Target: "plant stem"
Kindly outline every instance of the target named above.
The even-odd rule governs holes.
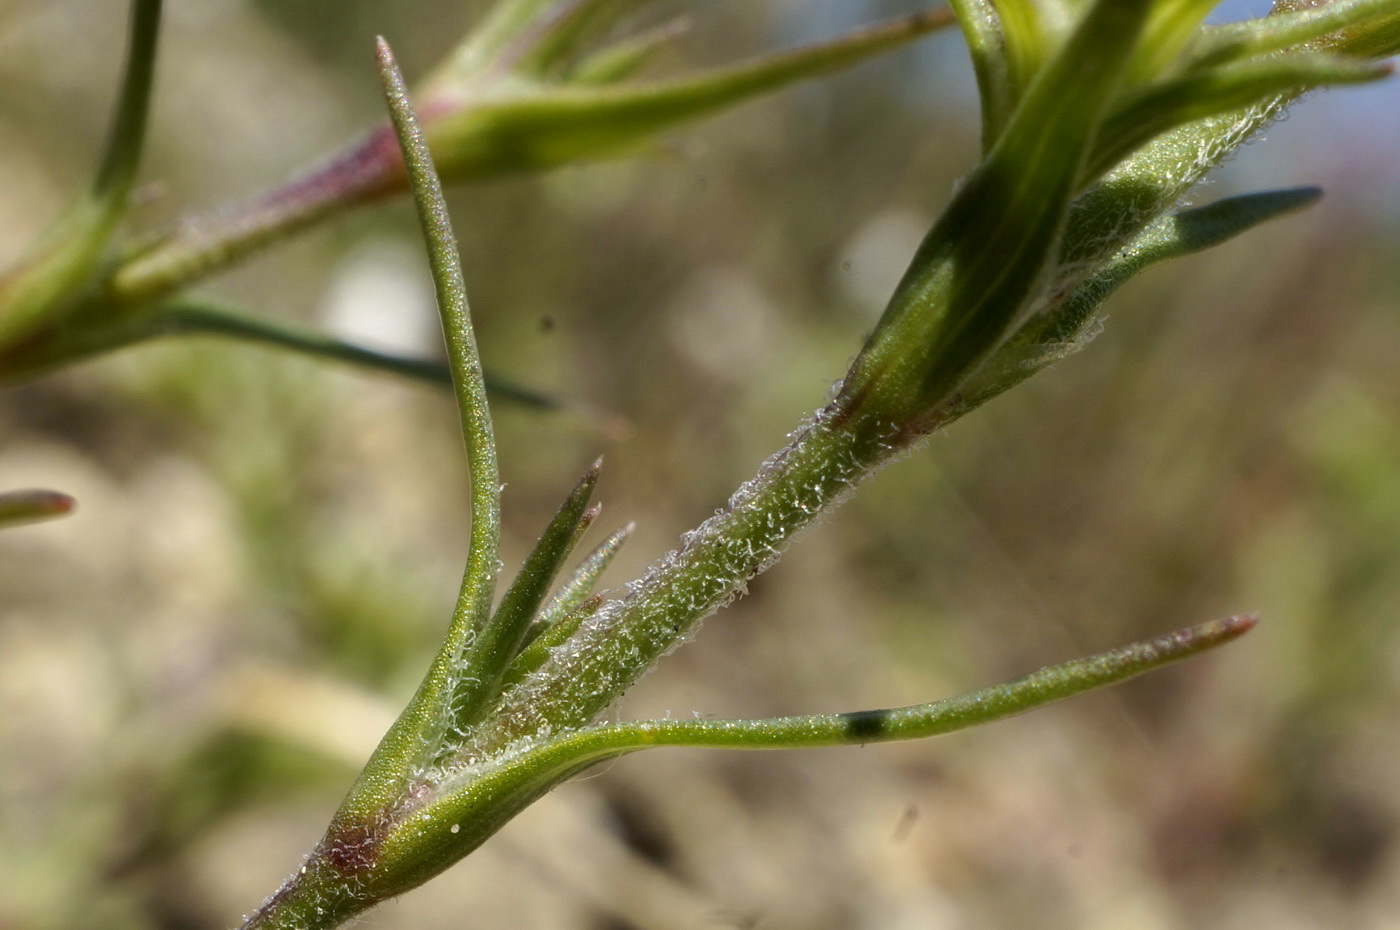
[[[27,341],[34,332],[71,308],[73,294],[80,290],[99,263],[117,225],[126,210],[143,150],[154,78],[162,5],[161,0],[137,0],[132,8],[127,50],[117,113],[102,160],[89,186],[19,264],[0,275],[0,347]]]
[[[198,299],[181,299],[162,306],[151,318],[151,335],[202,334],[225,336],[402,376],[436,386],[452,386],[452,372],[447,363],[383,352],[269,319],[261,318]],[[562,405],[559,400],[487,373],[487,389],[496,396],[541,409],[559,409]]]
[[[125,305],[144,304],[181,289],[331,216],[405,189],[402,162],[391,127],[383,125],[326,164],[248,203],[212,216],[188,218],[165,235],[129,254],[109,285],[112,296]]]
[[[675,79],[607,87],[573,84],[543,84],[528,93],[501,93],[490,85],[468,80],[424,87],[419,117],[426,126],[442,174],[453,182],[474,181],[514,173],[536,171],[633,152],[657,133],[817,75],[840,70],[953,23],[949,11],[938,8],[869,27],[832,40]],[[334,214],[404,190],[408,183],[392,127],[383,125],[328,163],[247,204],[208,218],[193,218],[125,257],[109,284],[112,297],[122,304],[137,305],[168,295]],[[497,7],[497,20],[463,53],[468,61],[525,25],[519,16],[535,16],[553,0],[529,0],[522,4]],[[468,66],[449,65],[444,73],[451,75]]]
[[[254,913],[244,918],[239,930],[319,930],[338,926],[371,906],[350,892],[351,886],[344,875],[336,875],[333,866],[324,858],[313,853],[296,876],[265,901]]]
[[[137,0],[132,13],[127,63],[117,112],[103,160],[92,185],[94,199],[110,202],[114,220],[124,210],[139,167],[144,146],[155,72],[162,0]]]

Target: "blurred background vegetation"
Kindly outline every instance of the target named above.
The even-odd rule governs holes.
[[[373,928],[1070,928],[1387,927],[1400,911],[1400,640],[1400,340],[1394,86],[1309,99],[1196,197],[1312,182],[1330,189],[1322,205],[1219,250],[1147,273],[1117,298],[1095,343],[885,471],[627,698],[623,715],[754,715],[843,710],[921,701],[1202,619],[1257,609],[1266,623],[1239,645],[1101,695],[932,743],[786,754],[661,753],[625,760],[560,788],[452,872],[365,920]],[[468,488],[447,393],[243,345],[195,340],[136,348],[0,394],[0,487],[51,486],[79,497],[75,518],[0,535],[0,929],[221,927],[255,906],[315,842],[351,777],[420,676],[450,610],[465,554]],[[459,190],[452,196],[483,352],[491,370],[625,420],[497,406],[511,567],[588,461],[606,452],[604,528],[634,519],[640,529],[609,578],[625,582],[711,512],[827,394],[952,185],[976,158],[974,96],[961,41],[950,33],[831,81],[802,88],[682,133],[650,158]],[[160,70],[147,186],[133,220],[148,228],[260,192],[382,117],[369,43],[377,32],[393,41],[410,77],[426,72],[483,9],[485,0],[173,0]],[[100,146],[121,50],[126,5],[105,0],[0,0],[0,265],[13,259],[82,182]],[[209,290],[382,347],[438,352],[430,280],[407,205],[363,211],[219,278]],[[916,0],[712,0],[657,5],[693,13],[695,31],[658,69],[722,61],[919,8]]]

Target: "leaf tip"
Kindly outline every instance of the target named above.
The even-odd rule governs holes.
[[[1259,615],[1251,613],[1232,616],[1221,622],[1226,638],[1233,638],[1248,632],[1257,626],[1260,619]]]
[[[1299,207],[1309,206],[1323,198],[1325,192],[1322,187],[1313,185],[1306,185],[1291,189],[1295,204]]]
[[[1259,623],[1259,615],[1250,613],[1234,615],[1223,619],[1207,622],[1183,631],[1181,642],[1183,650],[1190,652],[1219,646],[1238,638],[1253,629]]]
[[[600,478],[602,458],[598,458],[585,472],[576,484],[571,496],[575,499],[585,499],[591,496]]]

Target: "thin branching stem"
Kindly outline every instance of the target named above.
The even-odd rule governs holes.
[[[288,349],[298,353],[401,376],[435,386],[453,386],[452,370],[446,362],[400,355],[370,348],[272,319],[253,316],[246,312],[201,298],[183,298],[166,303],[151,316],[151,328],[156,335],[180,334],[225,336],[271,347]],[[561,406],[558,400],[487,372],[486,379],[487,390],[498,399],[505,399],[538,409],[556,409]]]

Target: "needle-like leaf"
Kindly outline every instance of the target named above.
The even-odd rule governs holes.
[[[630,740],[636,749],[665,745],[747,749],[798,749],[922,739],[1000,720],[1127,679],[1224,644],[1251,630],[1258,620],[1252,616],[1236,616],[1191,627],[1091,656],[1051,666],[1017,679],[947,699],[900,708],[753,720],[664,720],[606,725],[579,734],[581,744],[625,744]]]
[[[465,829],[502,804],[518,809],[561,780],[597,762],[649,748],[673,746],[768,750],[829,747],[926,738],[1000,720],[1064,699],[1125,680],[1229,642],[1249,631],[1257,623],[1253,616],[1238,616],[1203,624],[1034,672],[1021,678],[940,701],[900,708],[755,720],[660,720],[601,725],[572,732],[505,757],[498,763],[463,773],[461,786],[447,781],[439,797],[421,811],[420,818],[443,832],[432,840],[438,851],[459,843],[465,851],[480,842],[475,828]],[[407,855],[394,847],[402,844],[422,847],[430,842],[425,834],[389,838],[385,855]]]
[[[165,303],[151,315],[149,323],[154,335],[178,334],[226,336],[370,369],[394,374],[435,385],[453,386],[451,366],[443,362],[398,355],[364,347],[311,330],[303,329],[278,320],[260,317],[201,298],[182,298]],[[485,378],[487,392],[498,400],[505,400],[540,409],[555,410],[564,406],[559,400],[487,372]]]
[[[563,73],[581,56],[589,45],[603,38],[628,14],[652,2],[652,0],[560,0],[549,14],[540,16],[500,58],[499,64],[521,73],[546,77]]]
[[[377,45],[377,60],[395,131],[399,139],[428,248],[470,466],[472,521],[469,553],[463,583],[445,641],[414,697],[375,751],[337,815],[333,829],[354,830],[401,801],[409,778],[433,759],[450,724],[451,697],[460,680],[462,659],[474,631],[490,613],[498,565],[500,533],[500,481],[484,378],[472,328],[457,247],[442,190],[428,148],[408,98],[406,85],[388,44],[381,38]]]
[[[93,198],[105,203],[113,221],[124,210],[134,185],[144,146],[153,87],[163,0],[135,0],[132,13],[129,46],[117,112],[103,159],[92,186]]]
[[[990,0],[950,0],[950,7],[956,17],[972,59],[981,102],[983,153],[989,152],[1010,117],[1017,99],[1011,67],[1003,52],[1003,37],[1000,16]]]
[[[615,532],[584,559],[574,573],[558,590],[539,612],[537,620],[540,624],[547,627],[570,614],[591,595],[601,576],[612,562],[635,528],[634,524],[630,523]]]
[[[524,642],[528,629],[563,563],[597,512],[588,510],[589,501],[598,479],[601,463],[599,459],[587,472],[561,506],[530,554],[493,615],[478,626],[461,662],[463,674],[457,692],[453,697],[452,727],[464,731],[499,692],[501,678]]]
[[[837,39],[680,78],[623,85],[594,86],[580,85],[551,86],[534,94],[475,100],[471,84],[454,84],[437,75],[424,92],[445,103],[429,127],[429,137],[443,174],[451,179],[466,180],[506,172],[547,169],[572,162],[611,157],[633,152],[664,130],[786,86],[843,68],[953,24],[945,8],[852,32]]]

